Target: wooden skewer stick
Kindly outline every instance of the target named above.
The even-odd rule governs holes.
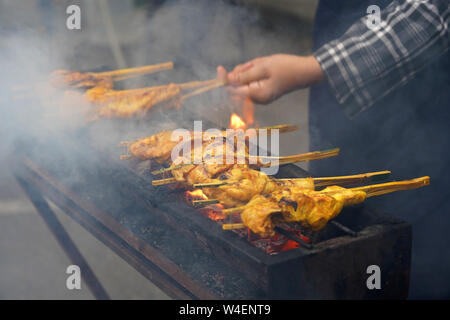
[[[426,186],[430,184],[430,177],[426,176],[418,178],[409,180],[399,181],[360,187],[348,189],[354,191],[362,191],[366,192],[367,196],[365,197],[370,197],[377,196],[393,192],[406,190],[410,190],[420,188]],[[220,212],[224,215],[228,215],[242,212],[246,206],[242,206],[234,208],[225,209]],[[224,230],[228,230],[245,228],[244,224],[222,224]],[[326,194],[334,193],[338,193],[341,191],[334,191],[330,192],[326,192]]]
[[[153,180],[152,183],[153,186],[158,186],[168,184],[175,183],[178,181],[174,178],[172,177],[170,178],[157,180]]]
[[[349,189],[355,191],[362,191],[366,192],[367,196],[365,197],[370,197],[377,196],[398,191],[410,190],[430,185],[430,176],[425,176],[423,177],[415,178],[415,179],[399,181],[372,185],[354,188]]]
[[[377,172],[374,172],[362,174],[345,176],[333,177],[313,178],[316,187],[328,186],[335,184],[342,186],[361,183],[365,183],[379,181],[389,178],[391,171],[381,171]]]
[[[193,187],[196,188],[204,188],[213,187],[217,187],[229,184],[226,182],[214,182],[212,183],[205,183],[193,184]]]
[[[212,204],[216,204],[220,203],[220,201],[215,199],[210,199],[212,200],[196,200],[192,201],[192,204],[197,207],[201,207]]]
[[[375,172],[361,174],[344,176],[324,177],[313,178],[314,183],[316,187],[320,187],[332,185],[334,184],[342,186],[356,184],[360,184],[370,182],[380,181],[389,178],[391,171],[381,171]],[[293,181],[302,180],[306,178],[283,178],[281,179],[276,179],[279,181]]]
[[[180,98],[180,102],[182,102],[187,99],[194,96],[204,93],[211,90],[225,85],[225,83],[226,82],[217,80],[218,81],[212,84],[196,90],[187,94],[181,96]]]
[[[103,72],[95,73],[95,75],[102,77],[112,77],[116,81],[124,80],[129,78],[152,73],[161,71],[173,69],[173,62],[169,62],[161,63],[162,64],[150,65],[141,67],[121,69]]]
[[[166,172],[169,172],[174,170],[179,169],[183,167],[193,165],[189,163],[185,164],[182,164],[176,165],[172,167],[164,168],[157,170],[151,172],[151,174],[156,175],[162,174]]]
[[[362,183],[379,181],[386,179],[390,176],[391,171],[380,171],[376,172],[354,175],[344,176],[328,177],[316,178],[312,178],[316,187],[320,187],[332,185],[336,185],[343,186]],[[206,183],[194,184],[194,188],[213,187],[217,187],[229,184],[225,181],[217,183]],[[309,178],[283,178],[281,179],[273,179],[276,181],[300,181]]]
[[[255,128],[256,132],[259,134],[260,131],[264,129],[267,130],[267,135],[271,135],[272,131],[276,129],[278,129],[280,134],[281,133],[285,133],[295,131],[296,131],[300,128],[296,125],[288,124],[283,124],[279,125],[276,125],[267,127],[259,128]],[[135,140],[131,141],[122,141],[118,143],[118,146],[123,147],[128,147],[132,145],[134,143],[138,141],[139,140]],[[156,170],[158,171],[153,171],[152,174],[160,174],[169,171],[173,170],[175,168],[164,168],[166,169]],[[226,138],[227,132],[226,131],[221,131],[222,135]],[[203,136],[204,135],[208,136],[206,132],[203,132]],[[144,90],[142,89],[131,89],[134,90]],[[207,80],[210,81],[214,81],[212,80]]]
[[[359,187],[347,189],[353,191],[362,191],[366,192],[366,196],[367,198],[381,195],[398,191],[409,190],[420,188],[426,186],[430,184],[430,178],[427,176],[409,180],[398,181]],[[220,212],[225,215],[228,215],[242,212],[246,206],[237,207],[223,210]],[[332,194],[342,192],[339,190],[334,191],[323,192],[326,194]]]
[[[165,84],[167,85],[153,86],[133,89],[121,90],[115,91],[116,94],[125,95],[137,94],[141,94],[155,90],[163,89],[169,86],[171,84]],[[178,84],[177,84],[180,88],[180,90],[184,90],[191,89],[203,86],[211,85],[217,81],[216,79],[212,79],[214,80],[199,81],[195,81]]]
[[[321,159],[337,155],[339,152],[339,148],[335,149],[326,151],[312,152],[304,154],[293,155],[291,156],[271,157],[257,156],[253,156],[254,158],[265,159],[278,159],[279,164],[285,164],[312,160]],[[166,179],[162,179],[160,180],[153,180],[156,184],[154,185],[161,185],[171,183]],[[158,174],[170,171],[175,170],[175,166],[171,168],[167,168],[158,170],[153,172]],[[266,167],[271,166],[271,162],[263,165],[259,167]],[[182,164],[181,166],[186,166],[192,164]],[[163,182],[166,181],[168,182]]]
[[[204,87],[215,84],[219,81],[216,79],[209,79],[211,80],[199,81],[194,81],[183,83],[179,85],[181,89],[181,90],[196,89],[194,88]]]
[[[299,130],[299,126],[290,124],[281,124],[283,125],[278,125],[260,128],[256,128],[257,132],[258,132],[263,129],[265,129],[267,130],[267,134],[270,135],[273,129],[274,130],[279,130],[279,133],[283,133],[295,131]]]
[[[233,214],[240,213],[244,210],[246,206],[241,206],[239,207],[232,208],[226,209],[224,209],[220,212],[224,215],[229,215]]]
[[[278,157],[278,166],[279,165],[287,164],[291,163],[304,162],[313,160],[317,160],[326,158],[336,156],[338,155],[340,150],[339,148],[329,150],[312,152],[295,155]],[[269,156],[260,156],[260,159],[265,160],[276,160],[277,157]],[[262,165],[261,167],[269,167],[274,164],[270,162]]]
[[[223,230],[231,230],[242,229],[246,228],[244,224],[242,223],[233,223],[231,224],[223,224],[222,227]]]

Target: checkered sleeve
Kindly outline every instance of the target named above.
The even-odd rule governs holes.
[[[377,101],[408,82],[420,70],[433,60],[446,52],[449,47],[449,33],[448,26],[450,14],[450,0],[396,0],[380,12],[380,20],[374,25],[369,25],[369,16],[363,17],[349,28],[341,37],[326,44],[313,53],[324,71],[326,78],[332,89],[337,99],[349,116],[353,116],[373,105]]]

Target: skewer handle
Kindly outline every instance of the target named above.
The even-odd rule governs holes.
[[[204,93],[211,90],[225,85],[225,82],[217,80],[216,81],[216,82],[202,88],[200,88],[194,91],[184,95],[180,97],[180,100],[181,102],[187,99],[188,98]]]
[[[289,156],[273,157],[275,156],[260,156],[259,158],[262,160],[274,160],[278,159],[279,166],[280,165],[292,163],[309,161],[313,160],[317,160],[332,157],[338,155],[340,150],[339,148],[332,149],[323,151],[318,151]],[[268,167],[272,165],[271,163],[267,163],[262,165],[262,167]]]
[[[176,165],[172,167],[159,169],[159,170],[152,171],[151,174],[156,175],[163,174],[163,173],[178,169],[182,168],[182,167],[191,165],[193,165],[188,163],[186,164],[182,164]],[[156,181],[155,179],[154,181]]]
[[[204,188],[213,187],[217,187],[229,184],[226,182],[214,182],[212,183],[204,183],[194,184],[193,187],[196,188]]]
[[[194,81],[183,83],[182,83],[179,85],[181,90],[185,90],[192,89],[215,84],[215,83],[219,81],[216,79],[210,79],[212,80],[200,81]]]
[[[426,176],[419,178],[408,180],[399,181],[373,185],[354,188],[349,189],[355,191],[362,191],[366,192],[367,197],[377,196],[393,192],[405,190],[410,190],[426,186],[430,184],[430,177]]]
[[[157,180],[153,180],[152,183],[153,186],[157,186],[169,184],[174,183],[178,182],[177,181],[175,178],[171,177],[171,178]]]
[[[216,204],[220,203],[220,201],[215,199],[210,199],[212,200],[196,200],[192,201],[192,204],[197,207],[201,207],[212,204]]]
[[[229,215],[237,213],[241,213],[245,208],[245,206],[240,206],[242,207],[238,207],[227,209],[222,210],[221,213],[224,215]]]
[[[141,67],[121,69],[97,73],[94,73],[98,76],[113,77],[115,81],[123,80],[129,78],[133,77],[152,73],[165,70],[173,69],[173,63],[173,61],[162,63],[161,64],[151,65]]]
[[[244,224],[242,223],[235,223],[233,224],[223,224],[222,227],[223,230],[231,230],[242,229],[246,228]]]
[[[279,130],[279,133],[285,133],[299,130],[299,126],[290,124],[280,124],[282,125],[277,125],[259,128],[255,128],[255,129],[259,135],[259,131],[264,129],[267,130],[267,134],[271,136],[272,130]]]
[[[342,176],[337,177],[333,177],[313,178],[314,183],[316,187],[328,186],[330,185],[337,184],[341,186],[349,185],[354,184],[358,184],[372,182],[383,180],[389,178],[391,171],[380,171],[376,172],[354,175]]]

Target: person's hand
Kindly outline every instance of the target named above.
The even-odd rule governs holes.
[[[253,100],[260,103],[266,103],[270,102],[284,94],[296,89],[307,87],[322,81],[324,77],[323,72],[318,62],[313,56],[303,57],[292,55],[278,54],[270,56],[258,58],[237,66],[228,75],[224,67],[218,66],[217,73],[219,78],[227,81],[229,85],[228,89],[232,96],[250,97]]]

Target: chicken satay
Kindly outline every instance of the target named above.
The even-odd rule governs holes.
[[[139,117],[145,115],[146,112],[156,105],[163,102],[172,102],[171,107],[178,106],[177,99],[176,99],[180,94],[180,87],[175,84],[170,84],[166,86],[158,89],[135,93],[127,94],[116,99],[109,101],[107,98],[106,104],[103,98],[93,103],[103,105],[100,109],[96,111],[98,117],[111,118],[120,118]]]
[[[207,183],[221,181],[216,179],[217,176],[234,166],[234,161],[230,163],[227,163],[224,158],[228,152],[234,154],[235,150],[233,147],[228,144],[219,144],[212,148],[208,148],[214,145],[216,141],[209,141],[202,144],[197,148],[193,148],[191,151],[190,159],[183,157],[179,157],[172,163],[171,168],[175,168],[171,172],[176,181],[187,187],[191,187],[197,183]],[[186,163],[187,165],[177,168],[178,164]]]
[[[203,191],[208,198],[218,200],[225,208],[241,206],[248,202],[251,198],[258,194],[268,194],[280,188],[290,186],[295,186],[298,188],[305,188],[314,189],[314,183],[312,178],[298,179],[291,181],[283,180],[279,181],[270,177],[264,173],[250,168],[246,164],[242,165],[238,164],[216,164],[207,162],[197,165],[191,165],[172,170],[175,180],[186,187],[191,188],[197,184],[216,184],[219,186],[211,187],[204,187]]]
[[[182,141],[183,137],[173,140],[171,139],[172,135],[172,131],[162,131],[157,134],[137,141],[133,143],[129,146],[129,150],[132,155],[140,160],[154,159],[158,163],[162,164],[171,162],[171,154],[173,149]],[[192,142],[193,145],[193,139]]]
[[[66,70],[55,70],[50,76],[50,82],[53,86],[61,88],[90,88],[94,87],[111,88],[114,86],[113,81],[111,77],[106,77],[100,76],[94,73],[87,72],[85,73],[77,72]]]
[[[343,207],[362,203],[367,197],[377,196],[397,191],[408,190],[419,188],[429,185],[431,179],[427,176],[409,180],[391,182],[348,189],[337,186],[330,186],[320,191],[315,191],[296,187],[283,188],[269,195],[265,196],[260,195],[256,196],[246,205],[232,212],[240,212],[244,227],[248,227],[254,232],[264,237],[274,235],[274,225],[279,221],[294,222],[300,222],[303,226],[316,231],[321,229],[326,225],[328,221],[334,218],[342,211]],[[270,208],[270,210],[261,210],[261,208]],[[225,229],[229,226],[224,225]]]
[[[128,148],[132,156],[141,160],[154,159],[159,163],[169,163],[172,161],[168,161],[170,158],[172,150],[178,143],[182,141],[184,137],[179,137],[176,139],[172,140],[172,135],[173,131],[162,131],[152,136],[143,138],[128,145]],[[203,143],[208,143],[215,138],[219,138],[216,134],[205,132],[197,132],[191,131],[190,136],[191,148],[194,148],[194,141],[200,141]],[[286,132],[292,131],[292,128],[296,128],[295,126],[285,125],[288,130],[283,131]],[[226,137],[227,133],[226,131],[221,131],[221,137]],[[244,131],[236,133],[238,134],[246,135]],[[245,144],[246,151],[248,150],[247,139]],[[268,134],[271,134],[271,130],[268,130]],[[278,127],[277,125],[272,128]]]
[[[133,68],[115,70],[97,73],[91,72],[80,72],[65,70],[56,70],[50,74],[50,82],[54,87],[69,88],[90,88],[97,87],[106,89],[110,89],[114,86],[113,82],[160,71],[172,69],[174,64],[171,61],[159,64]]]
[[[341,186],[345,185],[358,184],[371,181],[377,181],[389,177],[390,171],[383,171],[347,176],[333,177],[313,178],[275,179],[267,177],[264,173],[250,169],[251,168],[235,167],[218,177],[224,182],[215,182],[194,184],[194,188],[205,188],[210,200],[217,199],[227,208],[232,207],[238,207],[243,205],[250,200],[252,196],[259,194],[263,195],[267,194],[288,188],[314,190],[319,187],[329,186],[335,184]],[[233,175],[234,179],[227,180],[229,175]],[[266,182],[266,186],[261,189],[262,182]]]
[[[328,221],[334,218],[342,211],[343,207],[363,202],[367,194],[363,191],[354,191],[336,186],[331,186],[321,191],[317,191],[301,188],[290,187],[281,189],[268,196],[259,195],[255,197],[246,205],[241,214],[241,218],[245,226],[260,236],[265,237],[274,235],[274,227],[277,219],[288,222],[299,222],[305,227],[317,231],[321,229],[326,225]],[[261,208],[269,208],[265,210],[261,210]]]
[[[255,170],[245,166],[239,165],[235,165],[227,171],[223,173],[216,179],[222,182],[226,182],[226,184],[221,186],[209,188],[203,188],[203,192],[207,195],[209,199],[218,199],[222,205],[227,208],[245,205],[249,201],[255,196],[260,194],[262,195],[269,194],[283,187],[292,186],[314,189],[314,183],[312,178],[306,178],[302,180],[286,181],[280,181],[273,178],[260,171]]]

